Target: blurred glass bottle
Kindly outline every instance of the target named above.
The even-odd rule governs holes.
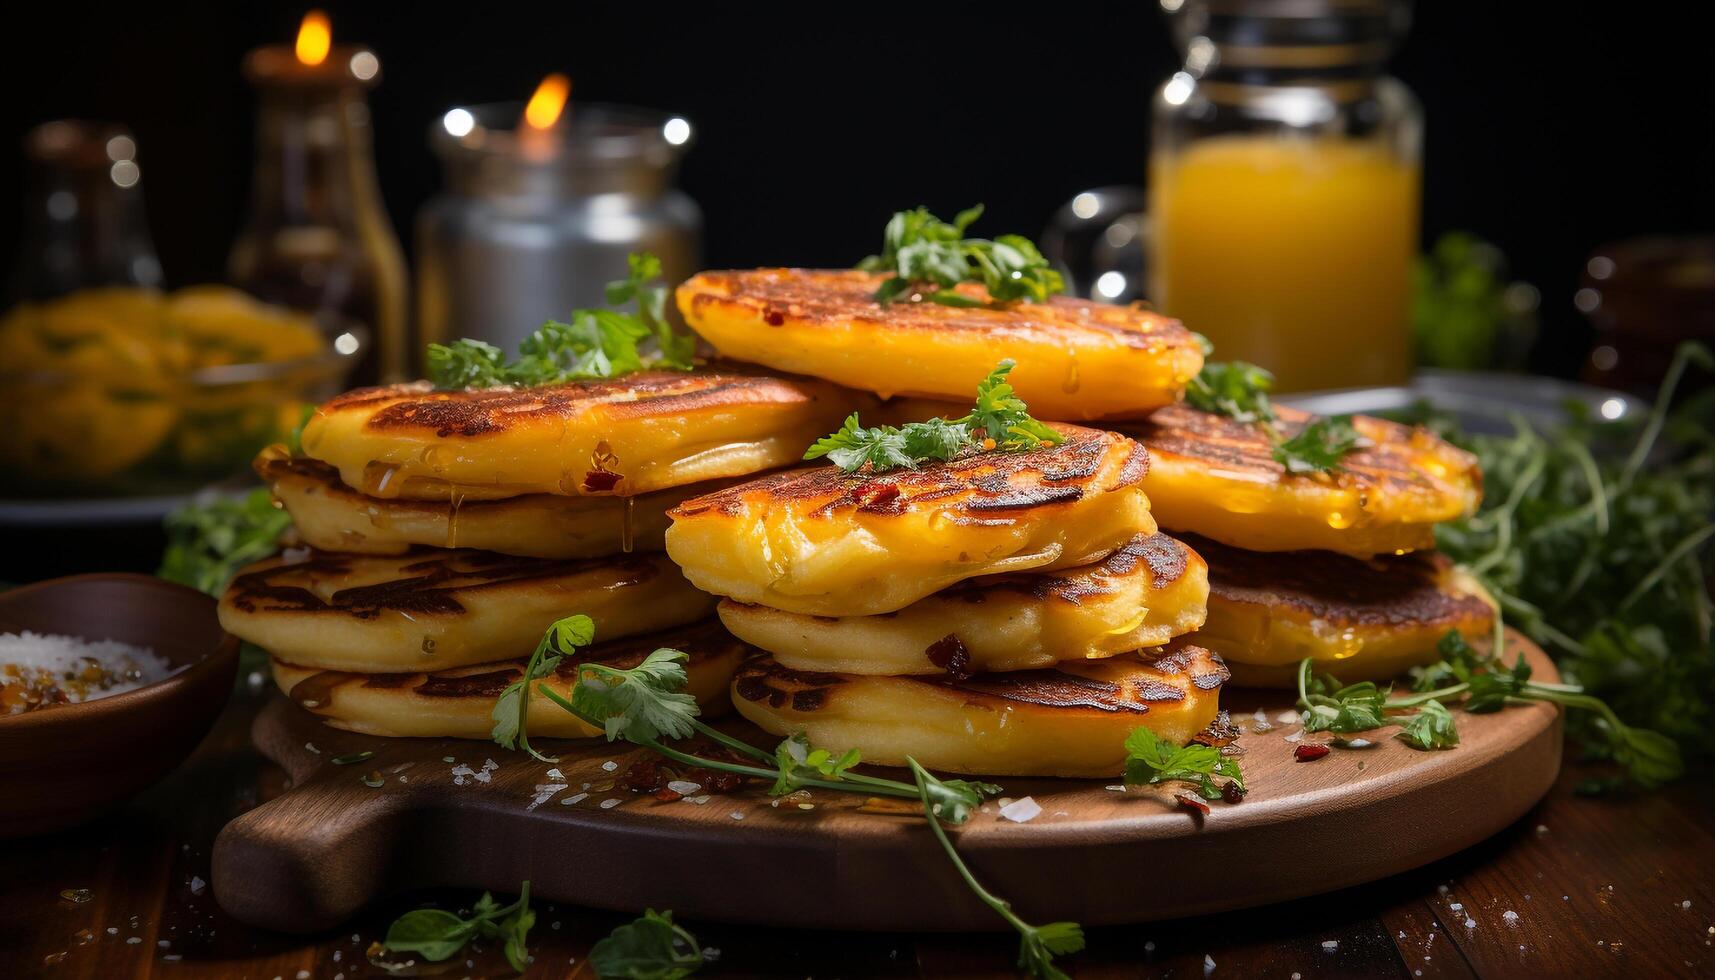
[[[297,51],[280,45],[255,49],[245,60],[245,74],[260,94],[250,215],[229,256],[230,281],[263,299],[306,311],[340,313],[368,325],[374,339],[369,353],[353,372],[353,384],[404,379],[409,351],[406,325],[407,279],[402,252],[379,195],[365,89],[379,78],[380,62],[367,48],[337,45],[322,49],[320,61],[306,62],[302,44]]]
[[[1409,324],[1413,259],[1418,247],[1422,121],[1419,105],[1403,84],[1383,74],[1383,64],[1404,27],[1410,9],[1399,0],[1163,0],[1186,62],[1156,94],[1149,179],[1149,296],[1160,309],[1210,337],[1221,360],[1249,360],[1274,371],[1281,391],[1402,383],[1410,373],[1412,341]]]
[[[22,243],[11,289],[13,299],[43,299],[94,286],[111,285],[161,286],[162,271],[146,221],[136,141],[125,127],[113,123],[59,119],[31,129],[24,141],[27,174]]]

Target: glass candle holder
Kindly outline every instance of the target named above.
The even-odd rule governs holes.
[[[259,94],[255,163],[249,216],[228,258],[231,282],[263,299],[297,309],[347,317],[370,326],[374,342],[351,378],[357,384],[402,380],[407,375],[412,345],[407,335],[407,281],[403,254],[378,192],[366,90],[380,78],[380,64],[374,53],[357,46],[333,45],[317,63],[307,64],[288,46],[269,46],[250,52],[243,70]]]
[[[22,243],[11,289],[13,299],[45,299],[89,287],[113,285],[160,287],[162,271],[146,220],[136,141],[126,128],[115,123],[59,119],[32,129],[24,141],[27,174]]]
[[[445,189],[425,205],[417,220],[417,310],[424,340],[481,339],[510,351],[547,318],[562,317],[575,308],[605,306],[604,284],[625,277],[629,252],[650,251],[661,258],[668,283],[682,281],[698,269],[701,215],[695,203],[672,185],[678,161],[693,137],[689,121],[645,109],[576,103],[548,128],[521,124],[522,103],[500,103],[454,108],[430,129],[430,143],[444,166]]]

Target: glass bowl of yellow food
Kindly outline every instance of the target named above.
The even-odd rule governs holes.
[[[120,497],[184,492],[242,471],[259,448],[288,437],[299,425],[307,406],[337,392],[365,350],[366,332],[356,323],[274,307],[229,287],[208,284],[167,293],[138,287],[98,287],[43,301],[19,304],[0,317],[0,498]]]

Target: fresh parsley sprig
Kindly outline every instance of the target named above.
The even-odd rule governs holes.
[[[1270,399],[1274,378],[1269,371],[1247,362],[1207,362],[1186,389],[1186,401],[1191,407],[1256,427],[1266,435],[1272,445],[1272,457],[1295,476],[1336,470],[1346,454],[1369,444],[1354,428],[1350,414],[1314,418],[1297,434],[1289,438],[1280,433],[1278,416]],[[1205,354],[1212,353],[1212,346],[1204,340]]]
[[[987,798],[1001,794],[1001,787],[986,782],[935,778],[913,760],[908,760],[915,781],[909,784],[855,772],[862,755],[855,749],[839,753],[816,747],[801,733],[786,738],[772,754],[700,722],[696,702],[684,693],[683,652],[659,649],[636,668],[622,670],[599,664],[580,664],[570,700],[541,683],[537,689],[543,696],[614,740],[623,739],[686,765],[771,781],[770,792],[778,796],[806,788],[919,800],[930,825],[958,872],[976,894],[1021,933],[1020,967],[1038,978],[1065,978],[1052,959],[1082,949],[1085,941],[1077,923],[1058,922],[1039,927],[1023,922],[1003,900],[980,886],[954,849],[941,824],[964,825]],[[616,931],[596,967],[601,976],[682,977],[691,972],[696,940],[665,916],[649,912],[642,920]],[[503,745],[528,747],[525,728],[529,717],[514,704],[496,705],[494,737]],[[663,743],[663,738],[700,734],[757,763],[747,764],[695,755]],[[589,640],[581,615],[551,626],[531,661],[547,662],[562,645],[555,635],[563,630],[583,643]]]
[[[943,821],[954,823],[963,822],[953,817],[969,816],[947,808],[945,801],[950,798],[961,801],[960,806],[968,804],[968,785],[958,781],[943,781],[932,775],[913,759],[907,759],[933,832],[958,873],[973,893],[1017,931],[1020,937],[1018,967],[1039,980],[1067,980],[1067,975],[1053,963],[1054,956],[1075,954],[1086,946],[1080,924],[1063,920],[1036,927],[1026,922],[1012,910],[1010,903],[987,890],[975,877],[958,853],[942,825]]]
[[[635,302],[636,313],[615,309],[578,309],[566,320],[549,320],[520,343],[518,359],[507,361],[501,348],[478,340],[462,339],[449,344],[429,344],[427,357],[430,379],[437,389],[452,390],[510,385],[531,386],[574,380],[614,377],[648,368],[692,369],[696,346],[696,338],[676,332],[665,316],[667,288],[652,282],[663,274],[659,258],[646,252],[628,255],[628,278],[606,284],[606,300],[612,308]],[[654,339],[655,352],[643,350],[644,341]]]
[[[1330,675],[1315,675],[1311,659],[1300,662],[1297,678],[1300,707],[1306,730],[1350,734],[1401,724],[1400,738],[1417,749],[1443,749],[1459,744],[1456,722],[1445,704],[1457,700],[1468,713],[1488,713],[1515,704],[1541,700],[1594,713],[1610,756],[1625,766],[1631,778],[1647,788],[1673,780],[1684,772],[1678,744],[1661,733],[1625,725],[1605,702],[1586,693],[1577,685],[1547,683],[1531,680],[1531,670],[1522,653],[1509,668],[1494,651],[1502,648],[1498,630],[1490,653],[1479,652],[1461,635],[1450,630],[1439,643],[1440,662],[1413,672],[1413,694],[1393,697],[1389,688],[1379,688],[1371,682],[1343,686]],[[1415,714],[1399,714],[1416,707]]]
[[[281,539],[292,526],[291,516],[276,504],[267,488],[256,488],[239,498],[218,497],[205,501],[188,504],[172,512],[164,521],[168,539],[157,576],[218,596],[236,571],[244,565],[270,557],[280,551]]]
[[[872,472],[914,467],[926,461],[947,461],[967,451],[992,451],[1015,452],[1061,443],[1064,438],[1056,429],[1030,416],[1028,407],[1006,379],[1016,362],[1004,358],[979,384],[971,412],[955,420],[935,418],[902,426],[863,427],[856,412],[849,416],[839,430],[812,443],[802,458],[809,460],[826,457],[844,472],[855,472],[867,465]]]
[[[407,912],[392,923],[383,942],[385,949],[393,952],[414,953],[431,962],[441,962],[457,955],[473,938],[482,937],[503,940],[503,952],[510,966],[519,973],[525,972],[529,965],[528,934],[537,917],[529,907],[529,881],[521,884],[519,898],[512,904],[501,906],[486,891],[475,904],[468,919],[446,910],[426,908]]]
[[[1223,798],[1222,788],[1215,783],[1214,776],[1224,777],[1235,783],[1240,794],[1245,791],[1241,768],[1236,760],[1223,756],[1218,747],[1195,743],[1180,747],[1163,740],[1151,730],[1140,726],[1127,737],[1124,744],[1127,754],[1124,770],[1124,783],[1129,786],[1148,785],[1171,781],[1182,781],[1194,784],[1201,796],[1210,800]]]
[[[1673,411],[1679,389],[1694,366],[1715,370],[1715,358],[1705,346],[1688,342],[1677,351],[1649,414],[1642,420],[1577,420],[1557,431],[1538,432],[1520,420],[1511,435],[1465,435],[1448,419],[1420,407],[1408,420],[1428,425],[1478,456],[1488,494],[1482,510],[1468,519],[1437,526],[1437,547],[1480,581],[1516,627],[1556,654],[1563,676],[1613,713],[1614,722],[1600,709],[1568,715],[1568,730],[1588,754],[1613,757],[1645,775],[1677,771],[1661,744],[1640,730],[1670,735],[1685,751],[1707,754],[1715,698],[1715,604],[1709,589],[1715,534],[1715,391],[1687,398]]]
[[[1040,303],[1064,289],[1063,278],[1030,240],[1018,235],[1001,235],[992,240],[965,238],[965,230],[983,214],[981,205],[961,211],[950,225],[922,207],[895,213],[885,228],[882,254],[866,257],[856,266],[861,270],[893,273],[876,291],[873,298],[885,305],[909,293],[913,299],[951,306],[970,307],[986,305],[954,289],[962,282],[982,282],[992,305],[1021,301]]]
[[[782,794],[803,787],[915,800],[919,794],[915,785],[850,771],[862,758],[855,749],[840,754],[814,747],[798,734],[770,753],[701,722],[695,699],[686,692],[685,652],[662,648],[653,652],[629,670],[597,662],[578,663],[570,699],[539,682],[536,689],[542,696],[614,740],[627,741],[685,765],[766,780]],[[594,641],[594,626],[587,616],[574,614],[550,626],[526,666],[525,677],[533,682],[555,670],[572,651]],[[503,747],[526,750],[541,761],[556,761],[531,749],[528,742],[528,711],[523,679],[504,689],[493,710],[492,738]],[[745,763],[693,755],[666,743],[699,734],[752,761]],[[999,786],[948,780],[966,795],[943,801],[966,816],[986,796],[999,793]]]
[[[607,980],[678,980],[696,973],[705,964],[705,954],[696,937],[682,926],[673,922],[671,910],[659,913],[650,909],[636,921],[618,927],[591,948],[588,961],[598,976]]]
[[[491,712],[494,725],[491,734],[494,741],[509,749],[521,748],[537,759],[548,762],[558,761],[538,752],[529,745],[527,731],[529,700],[526,691],[528,684],[553,672],[565,657],[579,647],[586,646],[593,642],[595,629],[593,621],[587,616],[577,614],[557,620],[542,636],[527,663],[521,678],[504,688]]]

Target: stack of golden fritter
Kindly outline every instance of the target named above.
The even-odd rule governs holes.
[[[796,460],[805,446],[863,401],[863,397],[822,382],[716,368],[696,373],[645,372],[610,381],[573,382],[542,387],[436,391],[425,383],[356,390],[323,404],[304,428],[300,454],[274,446],[257,459],[257,470],[292,517],[301,546],[239,571],[221,599],[224,627],[270,652],[277,682],[301,705],[341,727],[376,734],[487,738],[495,696],[517,678],[545,629],[562,617],[581,612],[596,621],[602,643],[579,657],[629,667],[660,646],[689,653],[690,690],[712,715],[726,708],[728,682],[746,651],[709,615],[715,600],[691,586],[662,552],[666,509],[682,499]],[[593,734],[564,711],[540,711],[535,732],[541,736]],[[564,694],[577,679],[567,671],[548,680]]]
[[[1059,441],[1011,453],[976,446],[947,460],[883,470],[820,465],[770,476],[685,501],[669,512],[668,553],[696,586],[723,596],[718,613],[732,634],[768,653],[745,661],[733,682],[733,701],[746,717],[774,734],[805,733],[817,745],[861,748],[865,760],[992,775],[1114,776],[1123,767],[1125,736],[1142,726],[1179,745],[1213,722],[1226,669],[1210,651],[1175,640],[1202,623],[1208,583],[1203,562],[1189,547],[1157,531],[1145,490],[1149,456],[1134,440],[1113,432],[1059,423]],[[1202,364],[1196,339],[1176,323],[1143,311],[1059,298],[1047,304],[961,307],[903,301],[883,307],[870,298],[883,277],[860,273],[762,270],[699,275],[678,289],[679,307],[693,328],[723,353],[881,393],[966,399],[1002,357],[1017,361],[1008,380],[1037,416],[1139,413],[1175,401]]]
[[[911,722],[899,711],[879,711],[876,676],[939,674],[943,690],[1023,681],[1030,669],[1058,660],[1060,674],[1120,671],[1178,632],[1219,655],[1242,685],[1290,686],[1298,662],[1309,657],[1348,680],[1388,678],[1436,658],[1436,643],[1449,629],[1476,636],[1494,623],[1490,600],[1432,549],[1434,524],[1473,513],[1482,487],[1476,460],[1426,431],[1366,417],[1352,419],[1359,445],[1326,472],[1296,472],[1276,459],[1274,448],[1311,424],[1306,413],[1277,407],[1267,426],[1201,411],[1178,401],[1203,362],[1196,338],[1178,324],[1145,311],[1056,297],[1047,304],[968,307],[870,300],[883,277],[855,272],[757,271],[702,274],[679,288],[678,304],[692,327],[724,354],[831,379],[889,398],[873,420],[897,423],[955,415],[974,378],[1000,357],[1017,360],[1009,380],[1039,419],[1114,419],[1105,433],[1065,427],[1066,444],[1011,460],[981,454],[900,474],[839,473],[827,468],[739,487],[680,505],[668,534],[668,550],[697,585],[722,594],[721,617],[735,634],[773,653],[774,663],[746,665],[734,687],[739,710],[774,731],[809,730],[826,715],[827,744],[854,744],[891,761],[943,728],[965,754],[912,752],[947,768],[989,773],[1082,771],[1085,764],[989,735],[1023,715],[985,705]],[[1120,487],[1088,482],[1094,468],[1055,455],[1090,457],[1119,434],[1148,449],[1130,461],[1154,519],[1139,518],[1126,541],[1086,534],[1077,566],[1070,546],[1026,573],[976,579],[1016,553],[977,537],[976,528],[1022,550],[1039,548],[1045,525],[1064,538],[1087,527],[1077,508]],[[1140,575],[1207,598],[1207,623],[1188,598],[1122,588]],[[1006,494],[1007,504],[980,511],[968,501],[972,485]],[[1077,506],[1029,494],[1036,487],[1066,492]],[[968,299],[982,300],[981,287],[958,287]],[[1182,741],[1190,731],[1171,726],[1161,733]]]

